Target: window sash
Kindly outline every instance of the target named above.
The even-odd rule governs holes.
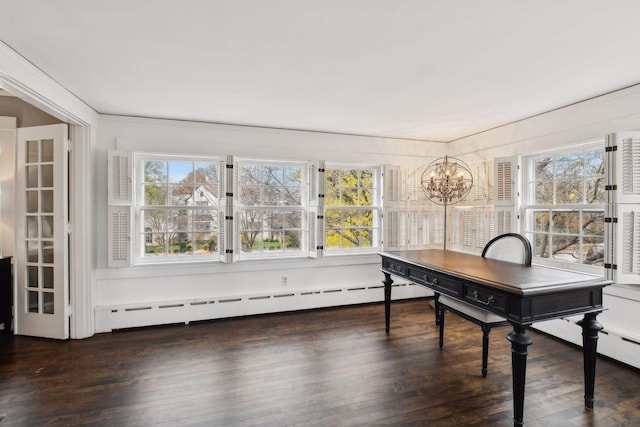
[[[220,239],[219,220],[220,210],[223,205],[221,175],[221,158],[216,157],[163,155],[143,153],[135,153],[134,197],[135,215],[134,261],[136,264],[190,261],[218,261]],[[144,167],[150,163],[155,163],[154,175],[149,174]]]
[[[568,150],[531,155],[523,157],[523,176],[526,182],[523,186],[522,225],[521,229],[530,240],[533,248],[534,261],[541,264],[552,265],[563,268],[598,273],[602,272],[604,261],[604,252],[606,159],[604,155],[604,144],[600,142],[585,145]],[[538,162],[545,159],[551,159],[550,164],[542,165],[547,174],[535,175],[541,169],[536,167]],[[580,159],[581,166],[572,169],[567,166]],[[595,203],[589,203],[589,195],[598,197]],[[593,170],[593,159],[600,168]],[[570,182],[570,186],[560,186]]]

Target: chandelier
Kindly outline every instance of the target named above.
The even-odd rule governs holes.
[[[458,159],[446,156],[430,163],[423,172],[421,178],[421,186],[427,198],[434,203],[444,205],[456,203],[464,199],[471,189],[473,182],[473,178],[470,169],[465,163]]]
[[[421,176],[421,185],[427,199],[437,204],[444,205],[444,210],[443,247],[446,251],[447,245],[447,205],[457,203],[464,199],[471,189],[473,184],[473,179],[471,171],[465,163],[458,159],[446,156],[443,158],[437,159],[427,165]]]

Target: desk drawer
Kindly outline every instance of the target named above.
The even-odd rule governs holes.
[[[384,260],[383,264],[383,268],[395,274],[402,276],[408,276],[408,267],[406,264],[399,261],[391,260]]]
[[[498,314],[503,314],[507,313],[507,309],[508,299],[506,295],[493,291],[479,288],[472,285],[466,285],[464,292],[464,299],[469,302],[477,306],[481,307],[483,306]]]
[[[430,288],[437,291],[442,290],[446,290],[444,293],[451,295],[461,296],[462,294],[463,285],[461,281],[456,279],[439,273],[435,273],[431,271],[427,271],[420,269],[409,268],[409,279],[418,283],[423,283]]]

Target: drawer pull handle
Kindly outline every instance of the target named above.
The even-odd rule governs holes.
[[[432,282],[433,285],[437,285],[438,284],[438,280],[437,278],[433,278],[431,282]]]
[[[493,296],[489,296],[487,300],[485,301],[481,300],[477,291],[474,291],[473,294],[476,302],[477,302],[486,306],[490,305],[495,302],[495,298]]]
[[[395,265],[393,264],[389,264],[389,269],[396,272],[402,272],[402,266]]]

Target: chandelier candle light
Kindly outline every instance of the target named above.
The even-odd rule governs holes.
[[[428,200],[444,206],[444,245],[443,247],[446,251],[446,236],[447,206],[462,201],[470,191],[473,185],[473,178],[469,167],[459,159],[446,156],[443,158],[437,159],[432,162],[426,167],[421,176],[421,186]]]

